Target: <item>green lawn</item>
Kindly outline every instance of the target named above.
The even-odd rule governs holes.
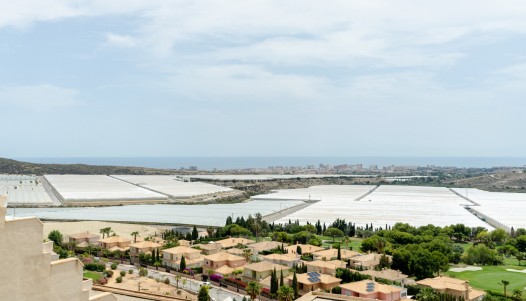
[[[473,243],[469,242],[467,243],[455,243],[455,245],[457,245],[461,246],[464,250],[465,253],[466,251],[469,247],[473,246]]]
[[[352,250],[359,251],[360,246],[363,239],[361,238],[351,238],[351,240],[348,244],[349,247],[352,247]],[[325,247],[329,247],[333,245],[333,241],[332,237],[326,236],[319,236],[319,237],[322,241],[322,246]],[[346,242],[342,242],[342,248],[346,248],[347,247],[347,243]],[[336,238],[335,237],[334,242],[341,242],[341,238]]]
[[[89,271],[84,271],[83,276],[85,278],[89,278],[94,280],[98,280],[98,279],[102,278],[102,277],[101,273],[97,272]]]
[[[468,280],[473,287],[484,290],[488,290],[503,293],[503,286],[500,284],[502,280],[506,280],[510,283],[506,291],[510,294],[515,289],[519,289],[523,290],[526,286],[526,274],[522,273],[508,271],[505,269],[512,269],[521,270],[526,268],[525,266],[505,265],[507,266],[484,266],[482,271],[477,271],[453,272],[448,272],[447,275],[455,278]]]

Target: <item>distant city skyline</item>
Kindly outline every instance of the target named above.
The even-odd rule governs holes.
[[[0,116],[3,128],[0,146],[0,158],[49,157],[338,156],[447,157],[523,157],[526,152],[524,127],[526,84],[526,3],[522,1],[449,1],[432,2],[410,1],[174,1],[139,0],[75,1],[26,0],[0,3]]]

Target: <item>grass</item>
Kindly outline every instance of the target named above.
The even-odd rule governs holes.
[[[83,276],[85,278],[89,278],[95,281],[96,280],[97,280],[103,277],[102,276],[101,273],[97,272],[89,271],[84,271]]]
[[[461,246],[464,250],[464,254],[466,252],[469,247],[473,246],[473,243],[472,242],[469,242],[465,243],[455,243],[453,244]]]
[[[511,272],[505,269],[514,269],[521,270],[525,268],[524,266],[510,265],[506,265],[502,266],[483,266],[481,271],[450,272],[446,275],[460,279],[468,280],[472,287],[483,290],[488,290],[500,293],[503,293],[503,287],[500,280],[506,280],[510,283],[507,288],[508,295],[515,289],[519,289],[522,291],[526,286],[526,277],[525,273]]]
[[[351,249],[352,247],[352,250],[359,251],[361,244],[363,240],[362,238],[355,238],[353,237],[348,244]],[[329,247],[333,245],[333,238],[328,236],[319,236],[319,237],[322,241],[322,247]],[[341,242],[342,249],[343,249],[347,247],[347,243],[346,242],[342,242],[341,238],[335,238],[334,241],[336,243]]]

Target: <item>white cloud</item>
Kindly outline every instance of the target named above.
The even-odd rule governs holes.
[[[120,35],[112,33],[107,33],[106,36],[106,44],[109,46],[113,46],[127,48],[131,48],[137,46],[137,41],[134,37],[127,35]]]
[[[78,97],[79,92],[77,90],[50,85],[35,85],[33,86],[0,86],[0,104],[3,105],[15,106],[33,110],[45,110],[63,107],[69,107],[77,105],[81,103]]]

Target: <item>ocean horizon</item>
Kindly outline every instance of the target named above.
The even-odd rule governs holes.
[[[425,166],[432,165],[446,167],[474,168],[509,167],[526,167],[526,157],[379,157],[373,156],[369,157],[321,156],[283,156],[267,157],[261,156],[259,157],[26,157],[14,158],[17,160],[35,163],[106,165],[143,167],[165,169],[174,169],[187,168],[194,166],[201,170],[222,170],[235,169],[266,168],[270,166],[302,167],[313,165],[317,167],[321,164],[335,165],[348,164],[362,164],[364,168],[375,164],[380,168],[386,166]]]

